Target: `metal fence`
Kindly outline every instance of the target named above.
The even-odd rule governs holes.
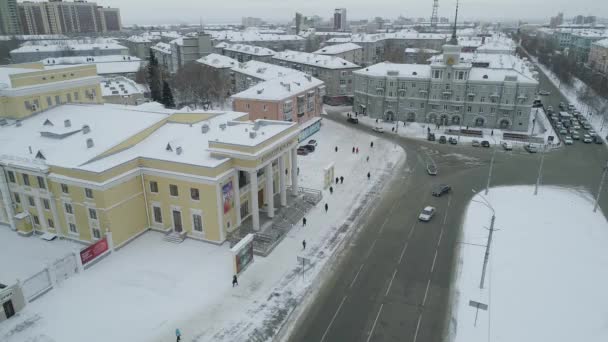
[[[69,254],[56,260],[43,269],[23,281],[21,285],[24,295],[27,301],[30,302],[38,298],[48,292],[55,286],[61,283],[78,272],[78,262],[76,254]]]

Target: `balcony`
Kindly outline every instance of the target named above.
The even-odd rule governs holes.
[[[514,109],[515,105],[514,103],[500,103],[499,105],[499,109],[511,110]]]

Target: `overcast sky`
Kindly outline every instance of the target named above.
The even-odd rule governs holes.
[[[239,22],[242,16],[252,16],[275,22],[280,21],[285,22],[293,17],[294,13],[298,11],[308,16],[315,14],[328,19],[335,7],[346,7],[348,19],[365,19],[377,16],[392,18],[402,15],[408,17],[430,17],[433,0],[262,0],[229,0],[225,1],[209,0],[95,0],[100,5],[120,8],[123,24],[198,23],[200,17],[205,24]],[[562,10],[567,17],[579,14],[608,17],[608,0],[461,0],[461,15],[466,19],[534,19],[547,18]],[[456,0],[439,0],[439,16],[453,17]]]

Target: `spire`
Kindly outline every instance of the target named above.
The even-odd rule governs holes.
[[[452,36],[450,42],[451,45],[458,45],[458,42],[456,34],[457,26],[458,10],[459,4],[459,0],[457,0],[455,15],[454,23],[453,28]]]

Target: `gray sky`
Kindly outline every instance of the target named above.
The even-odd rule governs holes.
[[[364,19],[376,16],[395,18],[400,14],[409,17],[430,17],[432,6],[432,0],[289,0],[229,0],[225,1],[203,0],[95,0],[100,5],[120,8],[123,24],[198,23],[201,16],[204,23],[240,22],[242,16],[252,16],[271,21],[288,21],[297,10],[305,15],[315,14],[328,19],[335,7],[346,7],[348,19]],[[577,14],[592,15],[608,18],[608,0],[461,0],[461,15],[466,19],[531,19],[547,18],[562,10],[567,18]],[[452,18],[456,0],[440,0],[439,15]]]

